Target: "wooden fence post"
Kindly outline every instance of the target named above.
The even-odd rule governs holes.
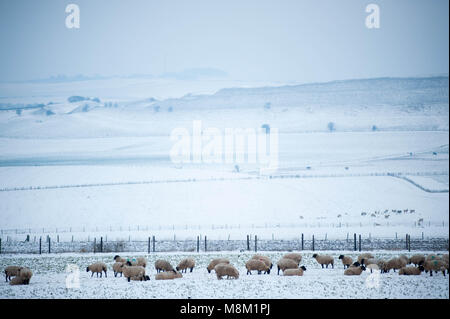
[[[257,251],[257,235],[255,235],[255,254]]]
[[[152,236],[153,242],[153,246],[152,249],[153,247],[153,252],[155,252],[155,236]]]
[[[304,235],[302,232],[301,239],[301,250],[304,250]]]
[[[148,237],[148,253],[150,254],[151,239],[152,238]]]
[[[96,252],[96,238],[94,238],[93,250],[95,254]]]
[[[39,254],[43,253],[42,252],[42,237],[40,237],[39,240]]]
[[[359,250],[361,253],[361,234],[359,234]]]
[[[406,234],[406,251],[408,248],[408,234]]]
[[[205,244],[205,253],[207,250],[207,237],[205,234],[204,246]]]
[[[312,236],[312,251],[316,250],[315,249],[315,239],[313,234]]]
[[[199,252],[200,246],[200,238],[201,237],[197,236],[197,252]]]
[[[0,255],[1,253],[1,243],[2,241],[0,237],[0,239]]]
[[[411,237],[412,236],[408,235],[408,250],[410,253],[411,249]]]
[[[356,233],[354,233],[354,251],[358,250],[357,249],[356,238]]]
[[[249,252],[250,248],[250,237],[251,236],[247,235],[247,249]]]
[[[102,254],[103,250],[103,237],[101,237],[100,244],[100,251]]]
[[[48,240],[48,252],[50,255],[51,251],[51,239],[49,235]]]

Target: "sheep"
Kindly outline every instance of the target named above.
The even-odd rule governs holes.
[[[406,265],[402,259],[398,258],[393,258],[388,261],[387,262],[385,268],[385,272],[389,272],[392,268],[395,272],[396,269],[401,269],[401,268],[406,266]]]
[[[195,260],[191,258],[185,258],[177,265],[176,270],[179,271],[183,272],[183,269],[186,274],[188,267],[190,270],[190,272],[192,272],[195,266]]]
[[[299,267],[301,268],[295,269],[287,269],[283,272],[283,276],[303,276],[304,271],[306,271],[306,267],[304,266]]]
[[[170,280],[178,278],[182,278],[182,274],[179,272],[174,270],[172,271],[162,272],[155,275],[155,280]]]
[[[113,260],[116,262],[126,263],[127,260],[123,258],[122,258],[118,255],[116,255]]]
[[[245,265],[245,266],[247,270],[247,275],[250,274],[251,276],[251,271],[253,270],[257,270],[258,274],[261,274],[262,271],[264,271],[264,273],[270,274],[270,266],[267,265],[264,261],[256,259],[250,259]]]
[[[373,273],[373,270],[378,270],[376,271],[380,270],[380,268],[377,263],[373,263],[369,264],[365,266],[367,268],[365,269],[370,269],[370,272]]]
[[[24,267],[20,267],[20,268],[17,273],[17,276],[10,280],[10,285],[28,285],[32,276],[32,271],[28,268]]]
[[[91,278],[95,272],[96,274],[97,272],[97,278],[99,273],[100,273],[100,277],[102,277],[102,271],[106,272],[105,273],[105,277],[107,277],[107,268],[106,264],[102,262],[98,262],[90,265],[87,267],[86,272],[87,272],[91,271],[92,273]]]
[[[145,281],[149,279],[149,277],[145,275],[145,268],[141,266],[132,266],[131,262],[129,260],[126,264],[122,264],[122,271],[123,275],[127,280],[129,283],[131,279],[136,280],[143,280]]]
[[[334,261],[333,257],[326,255],[321,255],[315,254],[311,257],[315,258],[318,263],[321,264],[321,265],[323,269],[325,264],[327,269],[328,267],[328,265],[331,264],[333,269],[334,267]]]
[[[256,255],[253,256],[252,259],[258,259],[264,262],[268,266],[269,266],[271,270],[273,266],[273,264],[270,258],[266,256],[256,254]]]
[[[403,262],[401,263],[405,265],[402,267],[404,267],[409,263],[409,259],[408,257],[404,255],[400,255],[398,258]]]
[[[436,273],[440,271],[442,271],[442,272],[445,277],[445,271],[448,267],[448,263],[447,265],[443,260],[437,259],[433,260],[426,260],[425,263],[421,264],[424,268],[426,273],[430,272],[430,276],[432,276],[432,272],[435,271]]]
[[[289,254],[285,254],[282,258],[286,258],[291,259],[297,262],[298,265],[301,262],[302,258],[301,254],[297,253],[287,253]]]
[[[353,262],[352,258],[348,256],[341,255],[340,254],[339,259],[341,259],[344,266],[344,270],[347,265],[347,269]]]
[[[427,256],[426,261],[439,260],[442,258],[440,257],[435,254],[431,254]]]
[[[358,256],[358,261],[361,265],[362,263],[362,259],[366,259],[367,261],[367,259],[376,258],[370,253],[365,253]]]
[[[298,267],[298,262],[297,264],[294,260],[286,258],[283,258],[279,260],[277,264],[278,272],[277,274],[279,275],[279,271],[282,270],[283,272],[283,274],[286,269],[297,269]]]
[[[344,275],[350,276],[351,275],[361,275],[362,271],[365,271],[366,269],[364,265],[362,265],[358,267],[356,266],[352,266],[348,268],[344,271]]]
[[[424,263],[426,259],[424,255],[422,254],[416,254],[409,258],[408,263],[409,264],[414,264],[416,266],[420,264],[420,263]]]
[[[155,261],[155,269],[156,269],[158,273],[162,271],[172,271],[174,270],[172,266],[168,261],[159,259]]]
[[[399,271],[399,275],[419,275],[425,270],[423,266],[415,267],[410,266],[408,267],[402,267]]]
[[[238,279],[239,277],[239,273],[237,269],[232,265],[228,263],[218,263],[214,268],[218,280],[222,279],[222,277],[226,275],[227,277],[228,278],[233,277],[231,278]]]
[[[114,276],[117,277],[117,274],[121,273],[120,274],[122,278],[123,273],[122,275],[122,266],[125,264],[122,262],[115,262],[112,267],[113,268]]]
[[[19,271],[22,267],[16,266],[9,266],[5,268],[4,273],[5,271],[5,278],[7,283],[9,279],[10,281],[12,276],[13,277],[14,277],[18,275]]]
[[[146,268],[147,264],[147,261],[145,257],[138,257],[137,260],[137,266],[141,266],[145,268]]]
[[[387,262],[383,260],[378,260],[377,264],[378,268],[382,271],[380,272],[383,273],[387,272]]]
[[[207,267],[208,274],[209,273],[214,269],[217,264],[222,263],[228,264],[230,263],[228,259],[224,258],[217,258],[212,260]]]

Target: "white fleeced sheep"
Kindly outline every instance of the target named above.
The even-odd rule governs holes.
[[[426,260],[423,264],[424,269],[426,273],[430,272],[430,275],[431,277],[434,270],[437,273],[441,271],[445,277],[445,271],[447,270],[448,266],[443,260],[439,259],[435,259],[433,260]]]
[[[420,264],[425,262],[426,259],[424,255],[422,254],[416,254],[412,256],[411,256],[408,261],[409,264],[414,264],[416,266]]]
[[[283,272],[283,274],[286,269],[297,269],[298,267],[298,263],[295,261],[291,259],[285,258],[283,258],[279,260],[277,264],[278,272],[277,274],[279,275],[279,271],[282,270]]]
[[[122,270],[123,276],[128,280],[126,281],[130,282],[130,280],[144,280],[144,281],[149,279],[149,277],[145,275],[145,268],[141,266],[132,266],[130,261],[126,262],[128,263],[122,265]]]
[[[385,272],[389,272],[392,268],[395,272],[396,269],[401,269],[401,268],[406,266],[405,262],[401,259],[397,257],[398,258],[393,258],[387,261],[386,264],[385,268]]]
[[[218,280],[222,279],[223,276],[227,276],[227,278],[231,278],[238,279],[239,277],[239,271],[232,265],[228,263],[218,263],[214,268]]]
[[[5,278],[7,283],[9,279],[10,281],[12,276],[13,277],[14,277],[18,275],[19,271],[22,267],[18,266],[9,266],[5,268],[4,273],[5,271]]]
[[[322,268],[324,268],[324,264],[328,269],[328,265],[332,264],[332,268],[334,268],[334,261],[333,257],[332,257],[328,255],[321,255],[315,254],[311,257],[315,258],[318,263],[321,264]]]
[[[228,264],[230,263],[228,259],[224,258],[217,258],[212,260],[207,267],[208,274],[209,273],[214,269],[217,264],[222,263]]]
[[[162,271],[172,271],[174,270],[172,266],[168,261],[159,259],[155,261],[155,269],[156,269],[158,273]]]
[[[353,263],[353,259],[352,258],[348,256],[341,255],[340,254],[339,259],[341,259],[345,270],[346,266],[347,266],[347,268]]]
[[[362,265],[358,267],[354,266],[348,268],[344,271],[344,275],[350,276],[353,275],[361,275],[362,271],[366,270],[365,266]]]
[[[293,269],[287,269],[283,272],[283,276],[303,276],[304,271],[306,271],[306,267],[304,266],[299,267],[301,268]]]
[[[270,274],[270,266],[267,265],[264,261],[257,259],[250,259],[250,260],[246,262],[245,266],[247,270],[247,275],[250,274],[251,276],[251,271],[256,270],[260,275],[262,271],[263,272],[269,274]]]
[[[186,258],[182,260],[181,260],[179,264],[177,265],[176,270],[179,271],[183,272],[183,269],[186,274],[188,268],[189,270],[190,268],[190,272],[192,272],[195,266],[195,260],[191,258]]]
[[[424,267],[422,266],[416,267],[410,266],[408,267],[402,267],[399,271],[399,275],[419,275],[424,271]]]
[[[182,274],[179,272],[174,270],[172,271],[162,272],[155,275],[155,279],[158,280],[172,280],[178,278],[182,278]]]
[[[268,257],[263,255],[260,255],[257,254],[253,256],[252,259],[257,259],[262,261],[268,266],[271,270],[273,266],[272,260]]]
[[[113,268],[114,276],[117,277],[117,276],[120,272],[121,278],[123,274],[122,273],[122,266],[125,264],[122,262],[115,262],[112,267]]]
[[[362,253],[364,254],[360,254],[358,257],[358,259],[357,259],[360,264],[364,264],[362,262],[362,259],[367,259],[365,260],[375,258],[371,253]]]
[[[297,262],[298,265],[301,262],[302,258],[301,254],[299,253],[287,253],[289,254],[285,254],[282,258],[286,258],[291,259]]]
[[[106,273],[105,274],[105,277],[107,277],[107,268],[106,264],[102,262],[98,262],[90,265],[87,267],[86,272],[92,271],[91,278],[95,272],[96,274],[97,272],[97,278],[99,273],[101,278],[102,276],[102,272]]]

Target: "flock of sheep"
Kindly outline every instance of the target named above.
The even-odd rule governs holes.
[[[424,271],[432,276],[433,272],[442,272],[444,276],[449,272],[449,255],[445,254],[441,256],[434,254],[427,255],[417,254],[410,257],[403,255],[388,260],[376,259],[371,253],[365,253],[358,256],[357,262],[348,256],[340,255],[338,259],[342,261],[345,275],[359,275],[367,269],[380,271],[387,274],[392,268],[394,272],[399,269],[399,275],[419,275]],[[131,280],[144,281],[151,280],[146,273],[147,261],[143,256],[136,259],[126,259],[116,255],[112,267],[115,278],[119,275],[125,277],[129,283]],[[156,272],[155,280],[170,280],[182,277],[182,273],[189,269],[191,273],[195,266],[195,260],[191,258],[185,258],[174,268],[168,261],[159,259],[155,263]],[[286,253],[277,263],[278,276],[281,269],[283,276],[303,276],[306,266],[299,266],[302,259],[301,253]],[[218,279],[225,277],[239,279],[239,271],[225,258],[212,259],[207,268],[208,273],[215,272]],[[10,266],[5,269],[6,281],[10,280],[10,285],[28,285],[32,276],[32,271],[26,267]],[[254,270],[259,274],[270,274],[273,264],[269,257],[257,254],[244,264],[249,276]],[[95,274],[101,277],[104,273],[107,278],[107,265],[101,261],[90,265],[86,268],[86,272],[92,272],[91,277]],[[314,254],[312,257],[320,264],[322,268],[334,267],[334,257],[327,255]],[[407,266],[412,263],[415,266]]]

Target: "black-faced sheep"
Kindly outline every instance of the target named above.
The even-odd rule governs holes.
[[[344,271],[344,275],[350,276],[353,275],[361,275],[362,271],[366,270],[365,266],[363,265],[362,265],[358,267],[354,266],[352,266],[348,268]]]
[[[348,256],[340,255],[339,258],[340,260],[341,258],[344,268],[345,269],[347,265],[347,269],[353,262],[352,258]]]
[[[304,271],[306,271],[306,267],[304,266],[299,267],[301,268],[295,269],[287,269],[283,272],[283,276],[303,276]]]
[[[268,266],[271,270],[273,266],[272,260],[268,257],[263,255],[259,255],[257,254],[253,256],[252,259],[257,259],[263,261]]]
[[[230,263],[228,259],[224,258],[217,258],[212,260],[207,267],[208,274],[209,273],[214,269],[217,264],[222,263],[228,264]]]
[[[126,263],[127,260],[123,258],[118,255],[116,255],[113,260],[116,262]]]
[[[113,268],[114,276],[117,277],[117,276],[120,272],[121,278],[123,274],[122,273],[122,266],[125,264],[122,262],[115,262],[112,267]]]
[[[410,266],[408,267],[402,267],[399,271],[399,275],[419,275],[425,270],[423,266],[415,267]]]
[[[155,261],[155,269],[157,270],[157,274],[158,273],[162,271],[172,271],[174,270],[172,266],[168,261],[159,259]]]
[[[247,270],[247,275],[250,274],[251,276],[251,271],[256,270],[260,275],[262,271],[263,272],[269,274],[270,274],[270,266],[267,265],[264,261],[257,259],[250,259],[250,260],[246,262],[245,266]]]
[[[155,279],[158,280],[172,280],[178,278],[182,278],[182,274],[179,272],[174,270],[172,271],[162,272],[155,275]]]
[[[92,271],[91,278],[95,272],[96,274],[97,272],[97,278],[99,273],[100,273],[100,277],[102,277],[102,272],[106,273],[105,274],[105,277],[107,277],[107,267],[105,263],[101,262],[97,263],[95,263],[88,266],[86,270],[86,272]]]
[[[127,263],[122,265],[122,270],[123,276],[128,280],[126,281],[130,282],[130,280],[143,280],[145,281],[149,279],[149,277],[145,275],[145,268],[141,266],[132,266],[131,262],[128,261]]]
[[[282,270],[283,272],[283,274],[286,269],[297,269],[298,267],[298,263],[291,259],[285,258],[283,258],[278,261],[277,266],[278,270],[277,274],[279,275],[279,271]]]
[[[360,264],[364,264],[362,262],[362,259],[371,259],[375,257],[370,253],[364,253],[358,256],[358,261]]]
[[[299,253],[287,253],[289,254],[285,254],[282,258],[286,258],[291,259],[297,262],[298,265],[301,262],[302,258],[301,254]]]
[[[17,276],[10,280],[10,285],[28,285],[32,276],[32,271],[28,268],[24,267],[20,267],[19,272],[18,270]]]
[[[440,259],[435,259],[433,260],[427,260],[422,264],[424,268],[426,273],[430,272],[430,275],[431,277],[434,270],[437,274],[440,270],[442,272],[445,277],[445,272],[448,267],[448,264],[444,263],[446,262]]]
[[[334,261],[333,257],[326,255],[321,255],[315,254],[311,257],[315,258],[318,263],[321,264],[321,265],[323,269],[325,264],[326,266],[327,269],[329,264],[333,265],[332,266],[333,269],[334,267]]]
[[[238,279],[239,277],[239,273],[237,269],[232,265],[228,263],[218,263],[214,268],[218,280],[222,279],[223,276],[227,276],[227,278],[231,278]]]
[[[189,270],[190,268],[190,272],[192,272],[195,266],[195,260],[191,258],[186,258],[182,260],[181,260],[179,264],[177,265],[176,270],[179,271],[183,272],[183,269],[186,274],[188,268]]]

